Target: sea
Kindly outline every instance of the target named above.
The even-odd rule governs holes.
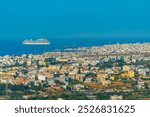
[[[117,43],[121,44],[130,43],[145,43],[150,42],[150,38],[48,38],[51,44],[49,45],[24,45],[21,43],[25,40],[23,39],[13,39],[1,40],[0,38],[0,56],[11,55],[16,55],[14,56],[25,54],[41,54],[45,52],[62,51],[64,51],[64,49],[73,48],[85,47],[100,46],[112,44],[117,44]]]

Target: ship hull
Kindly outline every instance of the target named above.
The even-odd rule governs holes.
[[[50,45],[50,43],[22,43],[25,45]]]

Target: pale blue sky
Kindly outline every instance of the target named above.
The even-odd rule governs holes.
[[[69,37],[150,37],[150,0],[0,0],[0,39],[9,39],[32,38],[37,38],[42,37],[53,38],[64,37],[62,38]]]

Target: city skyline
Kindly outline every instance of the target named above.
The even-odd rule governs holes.
[[[85,47],[74,49],[76,50],[69,49],[64,52],[48,52],[41,54],[23,54],[19,56],[11,55],[4,56],[0,56],[0,99],[7,100],[5,99],[14,100],[149,100],[150,98],[150,43],[138,43],[134,44],[117,44],[93,47]]]
[[[45,0],[44,2],[40,0],[24,0],[20,1],[18,0],[10,1],[12,0],[0,1],[0,39],[4,39],[8,40],[12,39],[39,38],[43,37],[54,38],[68,38],[97,37],[142,37],[140,38],[146,37],[146,38],[150,37],[150,22],[149,24],[150,17],[149,13],[150,9],[148,5],[150,2],[147,0],[125,0],[127,1],[111,0],[104,1],[94,0],[95,1],[88,0],[78,1],[80,0],[72,1],[67,0],[63,1],[59,0],[53,1]]]

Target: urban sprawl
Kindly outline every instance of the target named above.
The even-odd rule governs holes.
[[[0,57],[0,99],[18,100],[22,99],[35,100],[41,99],[42,100],[146,100],[150,99],[150,43],[138,43],[134,44],[117,44],[101,46],[86,47],[82,47],[75,49],[70,48],[62,52],[48,52],[41,54],[36,55],[30,54],[24,54],[20,56],[11,56],[9,55]]]

